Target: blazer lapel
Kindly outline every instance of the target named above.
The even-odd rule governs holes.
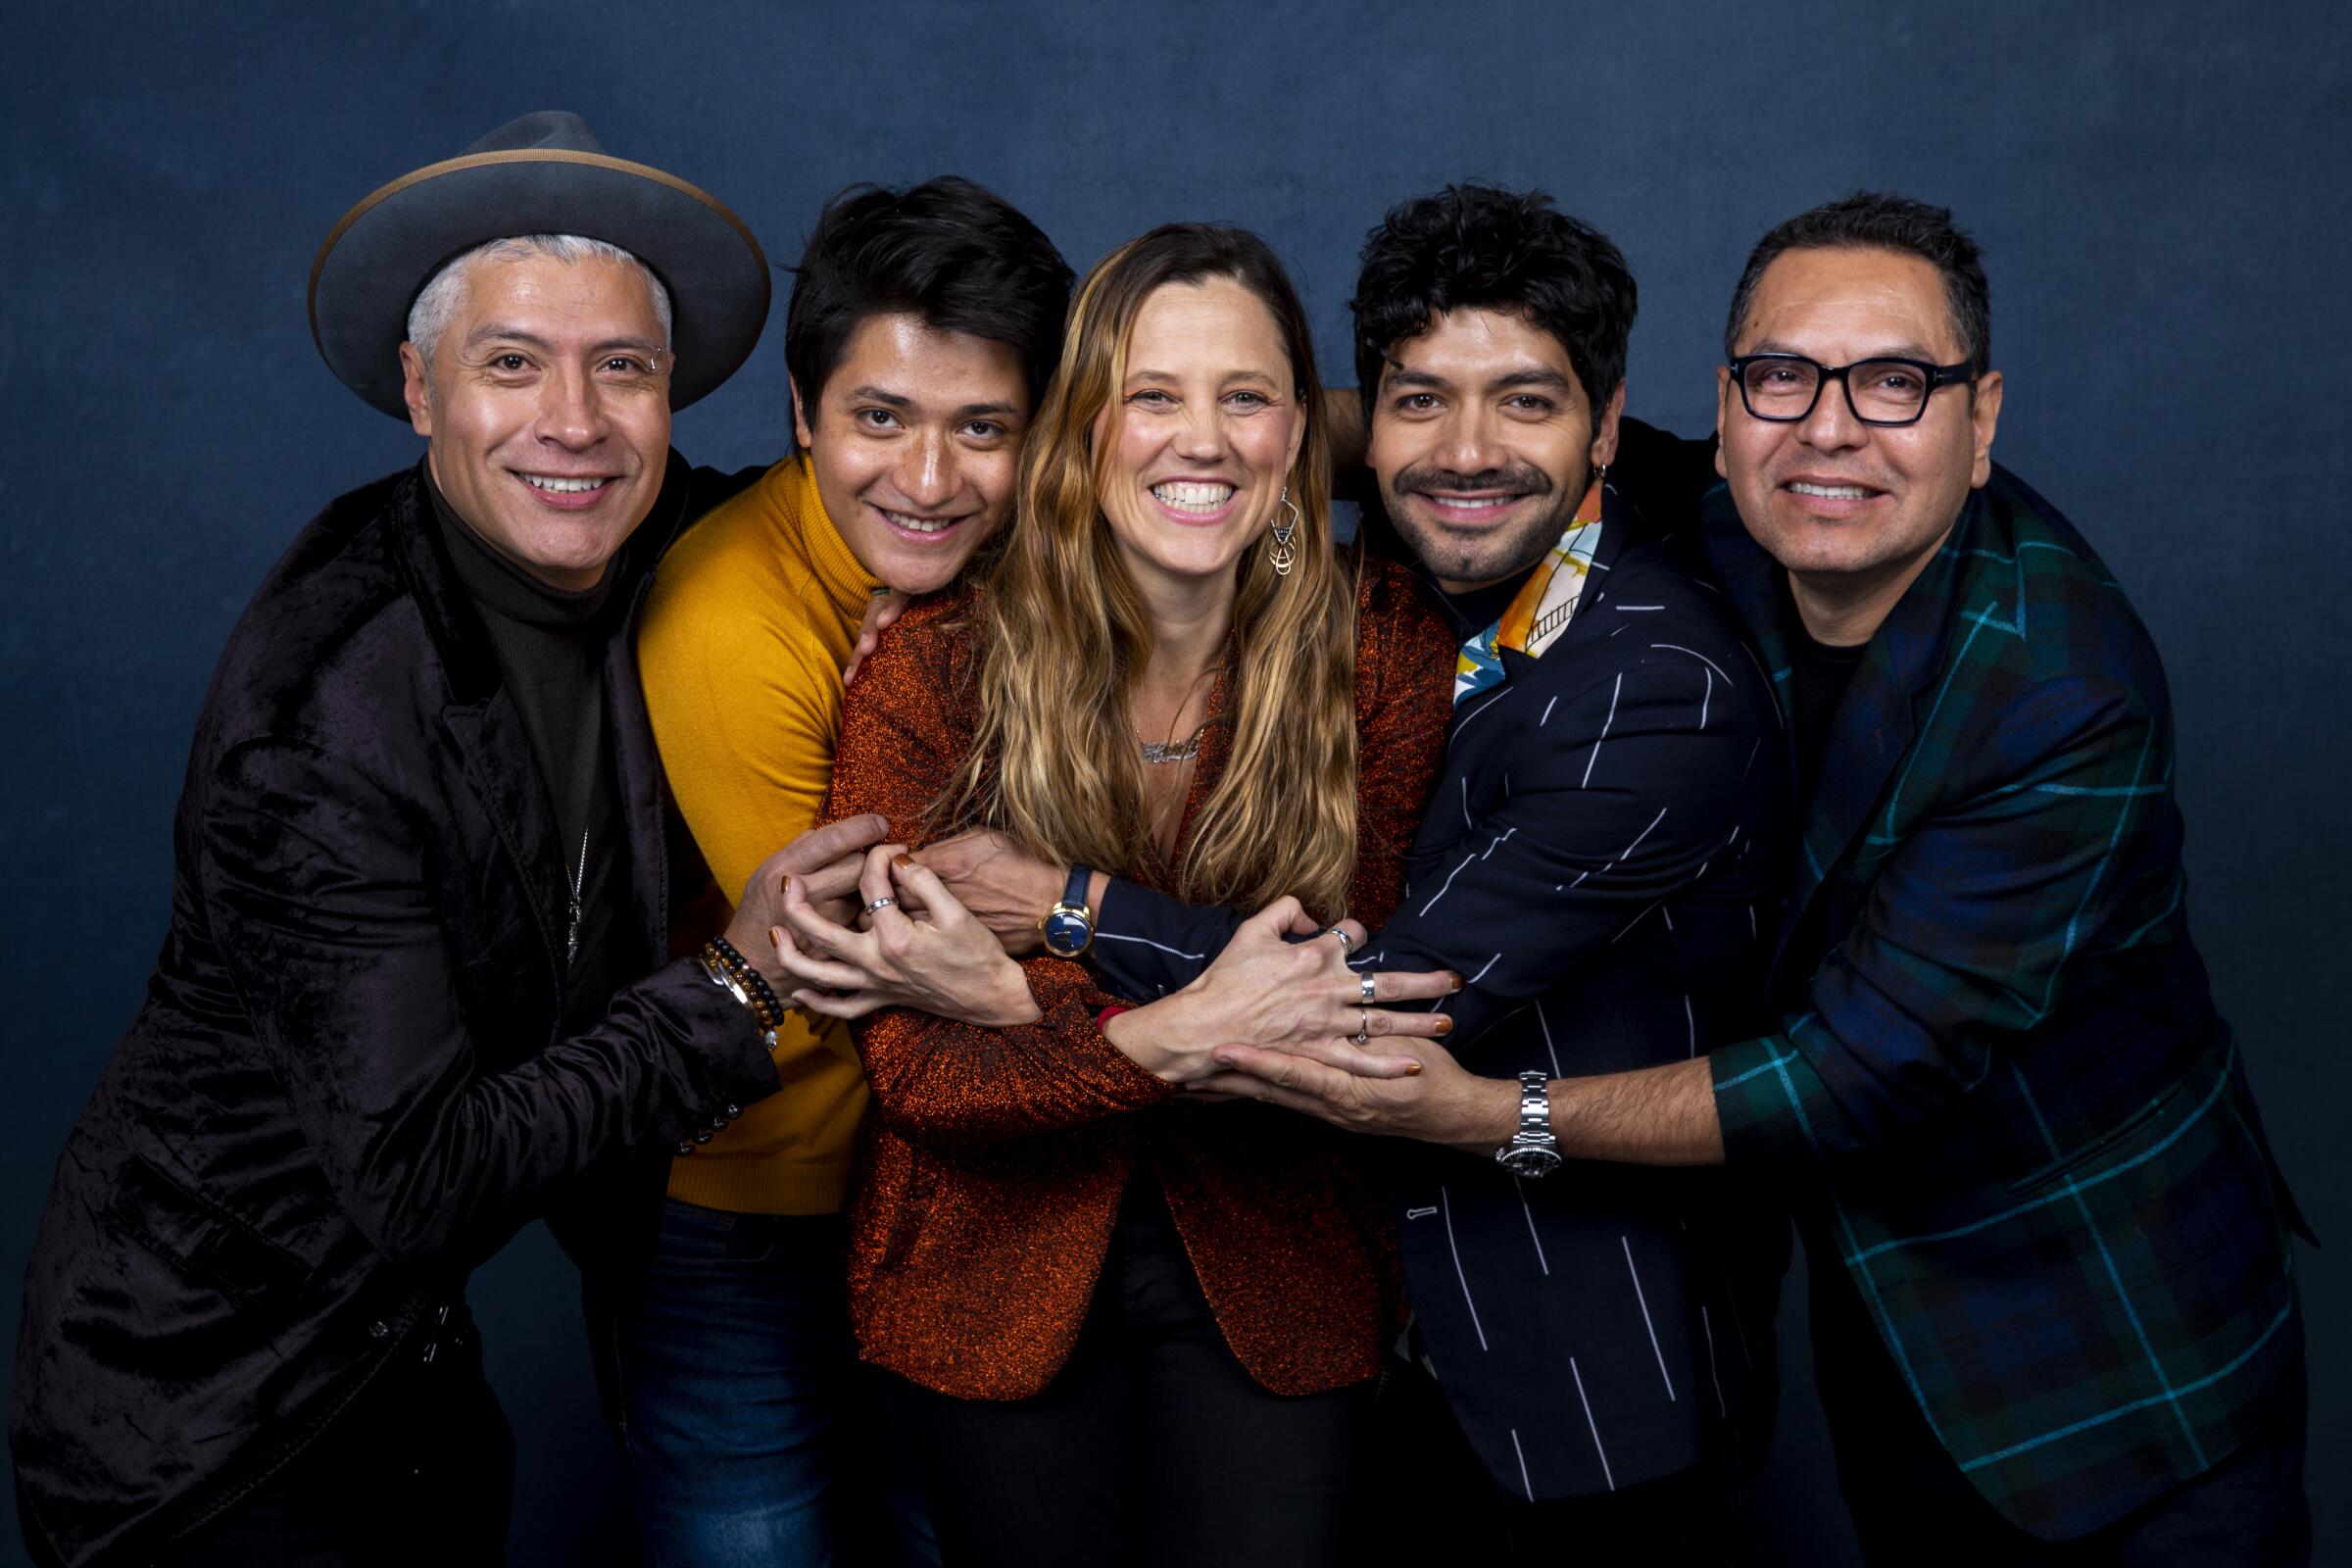
[[[464,757],[466,780],[493,825],[524,887],[532,922],[548,955],[551,973],[560,979],[565,972],[564,933],[559,929],[559,918],[568,906],[568,890],[552,809],[520,715],[503,689],[477,705],[452,703],[442,710],[442,724]]]
[[[641,933],[650,961],[659,961],[668,949],[667,855],[664,831],[663,774],[651,733],[633,645],[637,611],[635,603],[608,648],[605,687],[618,796],[631,854],[631,880]]]
[[[462,757],[466,783],[492,824],[524,889],[531,919],[549,958],[549,973],[560,989],[565,968],[563,933],[557,923],[567,903],[567,887],[551,806],[520,715],[506,693],[496,658],[454,574],[424,492],[420,465],[394,499],[395,555],[428,635],[441,658],[449,695],[439,719]]]
[[[1603,479],[1600,516],[1603,526],[1589,566],[1587,580],[1576,610],[1577,617],[1586,614],[1605,596],[1611,571],[1615,562],[1638,527],[1648,527],[1641,511],[1626,500],[1617,487]]]
[[[507,693],[497,662],[439,541],[419,476],[413,476],[397,503],[403,569],[449,677],[450,696],[441,723],[465,759],[465,773],[525,888],[531,915],[560,987],[566,968],[565,941],[569,884],[565,849],[558,843],[554,809],[519,712]],[[661,766],[654,749],[633,653],[634,624],[658,560],[684,522],[690,483],[689,466],[673,449],[667,456],[662,488],[654,506],[615,561],[627,608],[610,636],[604,681],[619,802],[626,826],[639,929],[648,955],[657,958],[667,950],[667,897]]]
[[[1944,667],[1953,621],[1952,607],[1968,574],[1961,567],[1984,505],[1973,493],[1949,538],[1906,592],[1874,636],[1833,720],[1813,799],[1806,809],[1798,848],[1791,925],[1818,894],[1830,868],[1855,853],[1855,840],[1870,828],[1869,819],[1917,734],[1916,703]],[[1877,835],[1891,847],[1893,823],[1881,823]]]
[[[631,858],[631,883],[647,963],[659,963],[667,955],[670,937],[665,778],[650,727],[634,647],[637,625],[660,561],[687,524],[690,508],[698,515],[745,486],[706,470],[693,470],[674,448],[667,455],[662,488],[645,520],[629,540],[615,565],[630,578],[622,586],[626,606],[607,648],[605,685],[609,732],[614,760],[615,783]],[[723,890],[732,900],[741,890]],[[720,495],[711,497],[714,478]]]
[[[1779,611],[1780,567],[1751,538],[1740,518],[1725,484],[1718,482],[1702,496],[1700,514],[1701,542],[1714,576],[1752,640],[1761,668],[1774,695],[1785,726],[1794,718],[1788,682],[1792,665]],[[1791,757],[1789,781],[1794,782],[1794,762]]]
[[[1954,600],[1967,574],[1960,569],[1984,509],[1981,492],[1973,494],[1945,545],[1901,599],[1868,647],[1835,716],[1812,800],[1799,805],[1801,825],[1780,943],[1784,949],[1835,865],[1848,855],[1917,733],[1916,702],[1945,665]],[[1702,504],[1703,538],[1711,566],[1756,645],[1785,725],[1792,722],[1791,653],[1783,619],[1781,566],[1749,537],[1724,484],[1709,490]],[[1790,782],[1795,783],[1795,757],[1790,752]],[[1783,955],[1776,950],[1773,968],[1778,972]]]
[[[1632,506],[1615,486],[1603,480],[1599,532],[1567,626],[1562,627],[1536,657],[1508,648],[1497,650],[1498,680],[1456,705],[1455,723],[1496,699],[1494,694],[1514,680],[1523,676],[1544,657],[1558,657],[1565,661],[1576,657],[1559,651],[1574,632],[1575,624],[1590,617],[1606,598],[1612,567],[1632,537],[1642,525],[1641,512]]]

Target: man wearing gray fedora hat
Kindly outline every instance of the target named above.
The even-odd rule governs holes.
[[[311,275],[311,322],[325,362],[354,392],[428,438],[419,464],[337,499],[295,538],[234,628],[206,697],[175,819],[172,922],[142,1006],[66,1145],[29,1268],[9,1424],[23,1525],[42,1562],[494,1562],[502,1556],[513,1452],[464,1299],[467,1273],[528,1220],[604,1180],[626,1184],[775,1091],[772,924],[786,874],[843,893],[879,823],[852,821],[795,841],[754,871],[730,927],[698,955],[670,961],[662,776],[640,696],[630,631],[655,560],[687,515],[688,472],[668,445],[670,414],[719,386],[752,349],[769,305],[766,260],[733,213],[674,175],[606,156],[576,116],[540,113],[375,191],[333,227]]]

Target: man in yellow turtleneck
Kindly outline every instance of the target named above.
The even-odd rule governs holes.
[[[1042,231],[991,192],[950,176],[898,192],[866,189],[837,200],[822,216],[798,271],[785,331],[798,450],[691,528],[662,563],[639,632],[639,662],[653,727],[671,790],[719,889],[739,888],[767,850],[815,823],[828,788],[847,666],[871,599],[887,589],[916,595],[947,586],[1009,510],[1027,418],[1055,361],[1072,273]],[[794,1011],[777,1032],[781,1091],[674,1162],[650,1270],[617,1323],[619,1394],[647,1562],[866,1560],[839,1489],[857,1479],[838,1461],[844,1430],[860,1424],[842,1266],[844,1189],[868,1093],[846,1025]],[[899,1558],[929,1554],[923,1527],[896,1502]]]

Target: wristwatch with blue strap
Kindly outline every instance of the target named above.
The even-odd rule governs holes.
[[[1093,869],[1085,864],[1074,864],[1062,898],[1041,919],[1040,928],[1046,950],[1055,956],[1074,959],[1083,954],[1091,944],[1095,930],[1095,914],[1087,901]]]

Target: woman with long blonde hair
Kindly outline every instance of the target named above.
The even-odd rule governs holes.
[[[1372,1005],[1443,994],[1450,975],[1362,977],[1347,968],[1343,916],[1378,922],[1396,901],[1415,818],[1442,760],[1452,671],[1452,639],[1401,569],[1337,550],[1328,529],[1329,445],[1303,311],[1278,261],[1255,235],[1216,225],[1167,225],[1119,248],[1087,277],[1027,449],[1015,520],[979,585],[916,603],[885,637],[848,695],[830,811],[880,811],[908,845],[985,827],[1070,874],[1036,956],[1016,960],[921,864],[886,849],[866,868],[867,931],[829,926],[796,900],[783,956],[807,1007],[853,1017],[879,1113],[853,1200],[852,1312],[865,1358],[888,1370],[900,1430],[916,1446],[948,1562],[1313,1562],[1333,1556],[1350,1454],[1399,1306],[1390,1218],[1328,1127],[1249,1104],[1180,1102],[1214,1073],[1217,1044],[1443,1033],[1443,1016]],[[1084,956],[1107,874],[1216,905],[1264,906],[1211,967],[1218,984],[1156,999],[1106,996]],[[1370,1070],[1414,1070],[1366,1050]]]

